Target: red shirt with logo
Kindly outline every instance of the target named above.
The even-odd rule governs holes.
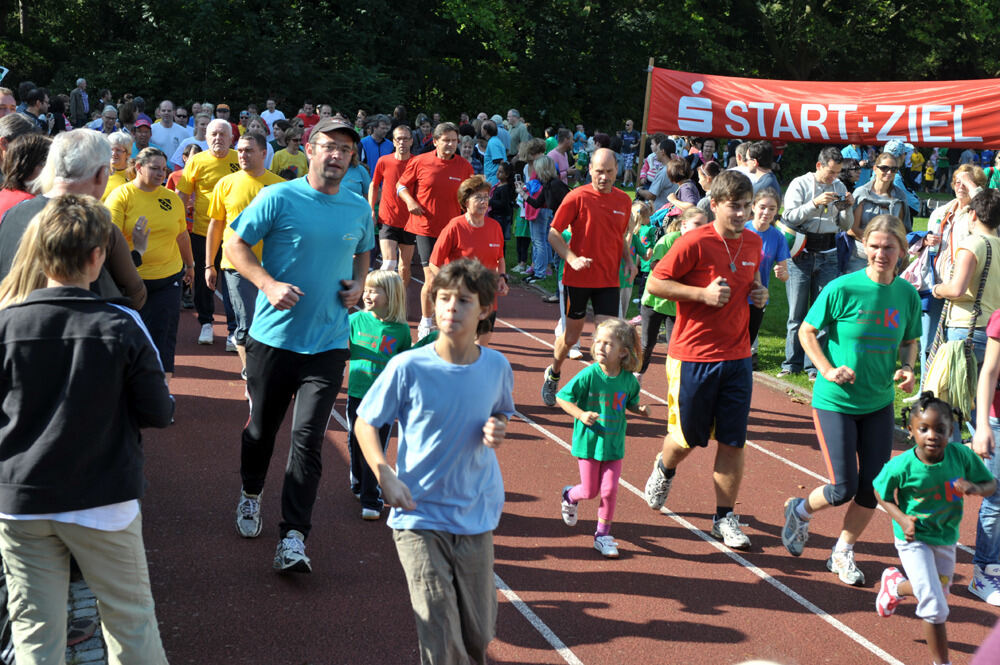
[[[435,150],[411,158],[397,184],[405,186],[424,210],[424,215],[409,215],[405,230],[418,235],[437,238],[452,218],[462,214],[457,197],[458,188],[464,180],[474,175],[473,166],[458,154],[447,160],[439,158]],[[400,203],[406,209],[401,198]]]
[[[397,160],[394,155],[388,155],[377,161],[372,177],[372,184],[376,189],[381,186],[381,190],[378,215],[379,220],[386,225],[398,228],[404,228],[409,217],[409,213],[403,201],[396,195],[396,185],[412,156],[406,160]]]
[[[567,261],[564,267],[563,285],[587,288],[598,288],[619,287],[619,267],[623,256],[624,236],[628,226],[632,202],[630,197],[623,191],[616,188],[606,194],[600,193],[591,185],[584,185],[574,189],[566,195],[554,216],[551,227],[560,233],[569,227],[572,234],[569,245],[574,254],[592,259],[592,266],[581,271],[574,270]]]
[[[502,227],[493,218],[486,217],[483,227],[473,227],[463,214],[451,220],[441,233],[436,242],[430,260],[432,265],[440,267],[460,258],[474,258],[480,261],[486,268],[499,272],[503,271],[502,259],[504,242]]]
[[[666,255],[654,268],[652,276],[661,280],[672,280],[689,286],[706,287],[718,276],[724,277],[731,289],[730,300],[722,307],[711,306],[697,301],[677,301],[677,316],[667,355],[677,360],[701,362],[713,362],[748,358],[751,354],[748,326],[749,322],[749,308],[747,300],[759,267],[763,241],[752,231],[744,228],[739,238],[723,239],[712,223],[693,230],[679,237]]]

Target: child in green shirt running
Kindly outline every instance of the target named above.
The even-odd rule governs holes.
[[[925,621],[925,637],[935,664],[944,665],[949,662],[945,621],[950,613],[946,599],[955,568],[955,553],[964,495],[990,496],[996,490],[996,482],[981,459],[967,447],[949,441],[953,426],[951,406],[925,391],[908,416],[908,427],[916,446],[892,459],[883,468],[873,483],[878,502],[892,518],[896,546],[905,574],[894,567],[887,568],[882,575],[880,589],[876,599],[876,612],[883,617],[893,615],[903,596],[914,595],[917,600],[916,614]]]

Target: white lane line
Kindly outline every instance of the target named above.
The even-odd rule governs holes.
[[[494,572],[495,584],[497,588],[540,634],[553,649],[570,665],[585,665],[524,601]],[[349,429],[347,420],[335,407],[330,414],[346,431]],[[548,435],[554,437],[550,432]]]
[[[672,519],[759,577],[860,645],[891,665],[904,665],[902,662],[836,618],[760,568],[699,529],[691,523],[668,509],[661,509],[661,513]],[[559,445],[569,450],[572,446],[516,410],[514,415]],[[644,500],[644,493],[624,479],[620,479],[620,484],[637,496]]]
[[[569,665],[585,665],[542,620],[498,575],[494,572],[495,585],[503,594],[522,614],[528,621]]]

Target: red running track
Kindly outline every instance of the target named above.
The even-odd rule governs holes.
[[[566,528],[559,515],[559,491],[579,479],[576,464],[567,449],[573,422],[558,409],[543,406],[539,393],[541,374],[550,357],[558,306],[542,303],[536,292],[517,289],[501,301],[499,324],[491,344],[506,355],[515,371],[515,402],[519,412],[499,453],[508,499],[495,539],[500,606],[497,637],[489,652],[497,663],[734,663],[755,657],[790,663],[928,663],[921,622],[913,616],[913,601],[904,603],[895,616],[882,620],[873,611],[877,583],[883,567],[897,564],[888,515],[877,513],[856,554],[869,583],[865,588],[846,587],[827,571],[824,562],[839,532],[841,508],[814,518],[812,535],[801,558],[790,557],[780,542],[783,501],[822,483],[824,471],[807,406],[759,382],[755,384],[745,476],[738,508],[753,544],[750,553],[731,552],[709,536],[714,503],[711,479],[712,450],[695,452],[680,468],[664,513],[651,511],[640,496],[665,429],[665,381],[661,347],[643,382],[652,417],[631,416],[620,493],[612,532],[620,544],[621,559],[605,560],[592,547],[597,501],[581,502],[579,525]],[[153,589],[166,650],[172,663],[410,664],[420,662],[406,587],[385,522],[364,522],[348,486],[347,434],[338,419],[331,420],[323,474],[308,549],[315,572],[286,578],[271,571],[279,517],[280,485],[288,444],[287,423],[279,440],[263,500],[264,534],[256,540],[241,540],[233,526],[239,489],[239,435],[248,413],[235,355],[222,352],[224,325],[216,324],[216,345],[196,346],[197,324],[189,311],[182,314],[173,387],[178,402],[175,426],[145,433],[148,487],[143,509]],[[996,610],[967,593],[972,555],[960,549],[949,624],[953,663],[966,663],[998,618]],[[973,544],[979,498],[967,501],[961,544]],[[410,286],[410,321],[416,318],[417,284]],[[583,364],[568,360],[563,377],[571,377]]]

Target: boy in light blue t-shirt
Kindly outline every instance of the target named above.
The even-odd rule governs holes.
[[[382,489],[383,502],[393,507],[388,521],[407,580],[417,625],[422,662],[450,662],[457,653],[484,664],[487,646],[494,636],[497,610],[493,571],[493,533],[503,509],[504,489],[495,450],[504,440],[507,421],[514,411],[512,369],[501,353],[475,345],[477,329],[490,315],[496,288],[496,276],[474,260],[462,259],[444,266],[430,287],[439,337],[434,343],[393,357],[368,391],[357,412],[355,432],[361,448]],[[389,466],[378,436],[378,428],[395,420],[399,423],[396,469]]]

